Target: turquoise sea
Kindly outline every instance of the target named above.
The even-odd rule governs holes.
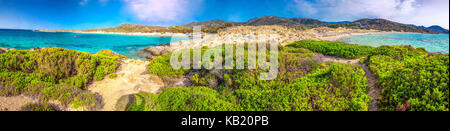
[[[93,53],[103,49],[108,49],[134,59],[144,59],[147,54],[141,50],[150,46],[156,46],[162,44],[171,43],[172,37],[159,37],[141,36],[121,35],[99,34],[66,33],[58,33],[36,32],[25,30],[0,30],[0,47],[20,49],[30,49],[38,47],[58,47]],[[436,52],[449,53],[449,34],[428,34],[396,33],[389,33],[387,34],[358,35],[341,38],[339,41],[355,44],[374,46],[389,45],[411,45],[416,48],[421,47],[425,48],[428,52]],[[189,38],[181,37],[173,37],[173,42],[174,41],[185,40]]]
[[[146,56],[142,49],[151,46],[156,46],[162,44],[171,43],[172,37],[161,37],[141,36],[121,35],[99,34],[68,33],[59,32],[57,33],[39,32],[35,32],[28,30],[4,30],[0,29],[0,47],[20,49],[30,49],[38,47],[58,47],[92,53],[95,53],[103,49],[109,49],[115,52],[126,56],[130,58],[138,59],[142,59]],[[174,41],[185,40],[189,38],[181,37],[173,37]]]
[[[449,34],[427,34],[405,33],[387,33],[385,34],[380,34],[360,35],[356,35],[342,38],[337,41],[340,41],[355,44],[374,46],[377,47],[383,45],[411,45],[416,48],[420,47],[424,48],[429,52],[436,52],[449,53]]]

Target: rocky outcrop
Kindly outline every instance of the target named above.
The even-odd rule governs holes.
[[[157,57],[163,55],[165,55],[171,53],[173,49],[171,47],[167,46],[155,46],[153,47],[149,47],[145,49],[144,50],[144,51],[149,53],[149,56],[145,57],[149,60],[152,60]]]

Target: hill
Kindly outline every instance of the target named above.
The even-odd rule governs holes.
[[[327,25],[326,23],[315,19],[307,18],[289,18],[273,16],[261,16],[263,17],[259,17],[251,19],[246,22],[245,21],[245,25],[253,26],[264,25],[279,25],[293,27],[312,27],[323,26]]]
[[[291,18],[291,20],[297,23],[308,26],[322,26],[328,24],[326,23],[325,22],[314,19],[308,18]]]
[[[206,21],[193,22],[178,26],[165,27],[141,25],[125,23],[115,27],[104,28],[84,30],[84,31],[91,32],[101,31],[106,32],[137,32],[148,33],[161,32],[184,33],[188,33],[192,32],[192,26],[203,26],[202,31],[210,33],[216,33],[220,30],[229,27],[241,25],[251,26],[270,25],[278,25],[292,27],[308,28],[323,27],[327,27],[334,28],[343,27],[357,29],[371,29],[385,31],[409,32],[424,33],[448,33],[448,30],[442,28],[438,26],[427,27],[404,24],[383,19],[363,19],[351,22],[346,21],[338,22],[326,22],[314,19],[308,18],[289,18],[273,16],[264,16],[251,19],[246,22],[238,23],[240,22],[230,22],[218,19]]]
[[[141,32],[145,33],[156,32],[160,32],[165,29],[165,27],[155,26],[140,25],[136,24],[125,23],[115,27],[102,28],[94,29],[83,30],[89,32],[96,32],[100,31],[105,32]]]
[[[342,25],[345,27],[359,29],[372,29],[384,31],[390,31],[409,32],[428,33],[438,33],[431,30],[424,28],[412,25],[403,24],[387,20],[383,19],[362,19],[350,23],[344,24]]]
[[[430,30],[440,33],[449,34],[449,30],[448,30],[436,25],[434,25],[426,28],[429,30]]]
[[[273,16],[261,16],[263,17],[259,17],[248,20],[245,24],[248,25],[252,26],[265,25],[275,25],[292,26],[301,26],[301,24],[294,21],[288,18]]]
[[[193,22],[183,25],[184,26],[190,27],[197,26],[213,27],[217,27],[228,26],[237,25],[241,23],[234,22],[230,22],[222,20],[216,19],[215,20],[201,21],[197,22]]]

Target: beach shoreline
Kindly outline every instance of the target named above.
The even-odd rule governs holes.
[[[329,28],[325,27],[315,28],[303,30],[299,30],[282,26],[237,26],[225,29],[213,35],[218,35],[215,38],[211,37],[206,37],[210,34],[203,34],[202,43],[208,43],[206,44],[202,44],[202,46],[214,47],[220,45],[221,41],[230,41],[241,42],[246,40],[244,36],[249,34],[264,35],[279,34],[279,38],[278,40],[280,45],[285,45],[296,41],[303,40],[313,40],[336,41],[345,37],[361,35],[381,34],[392,33],[414,33],[412,32],[381,31],[379,30],[368,30],[345,28]],[[176,42],[172,42],[166,43],[159,45],[149,45],[137,51],[141,53],[137,54],[139,60],[151,60],[156,57],[173,51],[177,49],[184,48],[192,42],[196,43],[191,39],[187,40],[183,40]],[[166,32],[162,33],[160,32],[146,33],[136,32],[132,33],[120,32],[111,32],[97,31],[93,32],[79,31],[72,31],[72,33],[89,34],[102,34],[117,35],[140,36],[163,37],[185,37],[187,36],[191,38],[193,34],[175,33]],[[200,46],[195,44],[188,47],[195,47]],[[157,53],[162,52],[164,53]]]
[[[342,38],[350,36],[361,35],[377,34],[390,33],[409,33],[407,32],[381,31],[377,30],[367,30],[344,28],[329,28],[325,27],[309,29],[305,30],[298,30],[291,28],[280,26],[238,26],[225,29],[213,35],[218,35],[215,38],[207,37],[210,34],[203,34],[202,42],[208,44],[201,44],[204,46],[212,47],[220,45],[221,41],[231,41],[240,42],[245,41],[246,37],[242,37],[249,34],[264,35],[279,34],[280,37],[279,42],[280,45],[285,45],[296,41],[303,40],[315,40],[336,41]],[[196,43],[191,39],[186,40],[182,40],[177,42],[170,42],[163,45],[152,46],[148,46],[138,51],[142,51],[138,56],[143,59],[150,60],[156,57],[162,55],[157,52],[171,52],[174,50],[186,47],[182,45],[187,45],[193,42]],[[167,32],[163,33],[157,32],[149,33],[133,32],[135,33],[117,32],[111,32],[97,31],[93,32],[79,31],[74,31],[71,33],[92,34],[106,34],[117,35],[140,36],[163,37],[192,37],[192,34],[177,33],[173,33]],[[200,45],[193,45],[189,47],[196,47]]]
[[[72,33],[89,34],[104,34],[117,35],[121,35],[138,36],[145,36],[162,37],[190,37],[193,35],[191,34],[175,33],[167,33],[169,32],[163,33],[157,33],[159,32],[151,33],[147,33],[135,32],[131,33],[117,32],[70,32]]]
[[[423,33],[407,32],[402,32],[386,31],[376,31],[374,32],[364,32],[358,33],[360,32],[355,33],[351,33],[338,35],[325,37],[322,37],[322,40],[331,41],[338,41],[338,40],[343,38],[345,37],[356,36],[363,35],[367,35],[384,34],[394,34],[398,33],[407,34],[421,34]]]

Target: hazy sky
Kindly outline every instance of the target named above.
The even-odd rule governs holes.
[[[445,28],[449,29],[449,0],[0,0],[0,28],[39,29],[60,29],[65,28],[82,29],[115,26],[124,22],[139,24],[167,26],[176,25],[180,25],[189,22],[216,19],[220,19],[239,22],[246,21],[251,18],[267,15],[274,15],[284,17],[304,17],[313,18],[325,21],[351,21],[363,18],[383,18],[406,24],[413,24],[426,26],[439,25]]]

